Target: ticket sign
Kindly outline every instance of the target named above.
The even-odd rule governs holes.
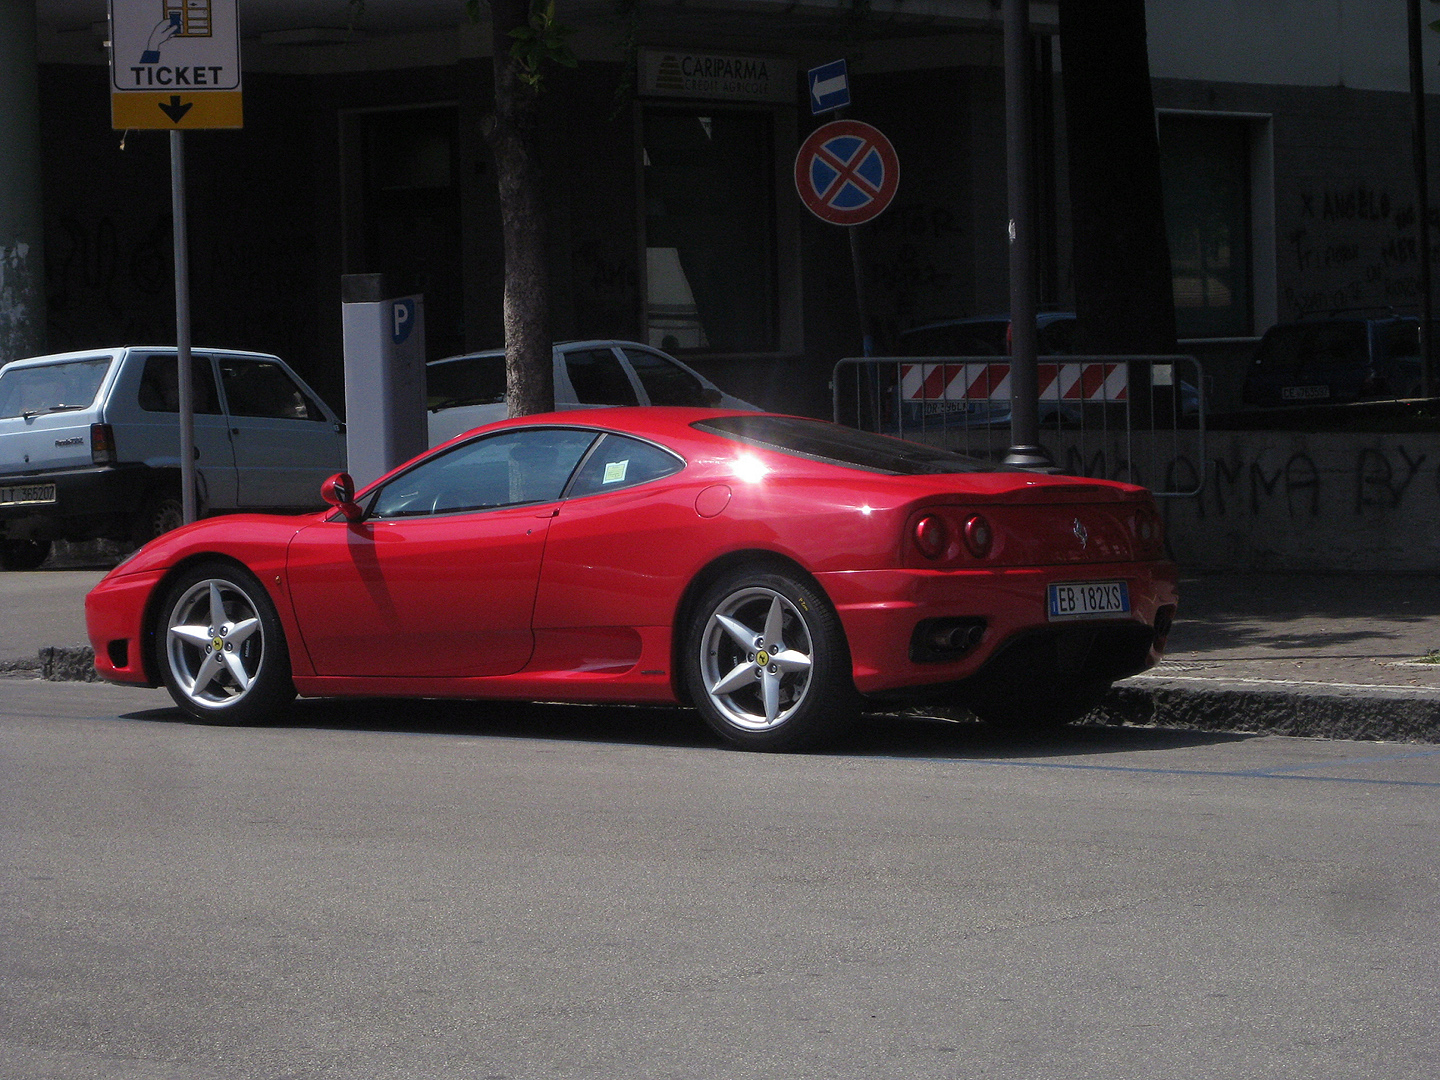
[[[168,129],[235,128],[243,126],[242,95],[237,0],[110,0],[112,125],[116,129]]]

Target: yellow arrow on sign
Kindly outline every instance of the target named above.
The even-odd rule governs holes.
[[[178,94],[167,92],[112,92],[112,128],[117,130],[235,128],[243,127],[242,91],[207,91]]]

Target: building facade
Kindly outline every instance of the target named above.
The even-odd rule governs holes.
[[[1004,112],[1000,10],[987,0],[637,5],[560,1],[579,66],[548,71],[541,105],[555,338],[627,337],[671,348],[735,394],[777,409],[828,416],[830,367],[862,350],[853,256],[881,351],[902,329],[936,319],[1003,313],[1008,303]],[[241,4],[245,127],[186,134],[194,342],[280,353],[333,402],[342,400],[339,276],[383,271],[424,296],[431,357],[500,344],[503,269],[495,172],[483,134],[493,95],[488,27],[471,23],[460,0],[399,5]],[[1382,12],[1362,0],[1209,4],[1148,0],[1149,43],[1180,335],[1221,372],[1271,322],[1338,307],[1419,307],[1418,264],[1404,4]],[[92,0],[0,1],[8,49],[32,41],[33,64],[12,63],[1,114],[11,173],[0,200],[0,349],[4,354],[174,340],[168,140],[163,132],[111,130],[103,4]],[[827,115],[811,115],[806,70],[847,57],[852,99],[846,115],[876,125],[896,147],[901,178],[893,206],[855,232],[818,220],[800,204],[792,171],[798,145]],[[1057,5],[1033,3],[1042,304],[1064,307],[1072,294]]]

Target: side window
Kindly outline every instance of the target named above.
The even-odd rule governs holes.
[[[1420,355],[1419,322],[1402,321],[1385,326],[1383,336],[1387,355],[1393,357],[1415,357]]]
[[[426,367],[427,390],[427,408],[434,409],[505,402],[506,382],[505,358],[503,354],[469,357],[430,364]]]
[[[1056,319],[1038,330],[1040,353],[1047,355],[1071,355],[1075,353],[1075,342],[1077,321],[1073,319]]]
[[[674,455],[650,444],[615,434],[607,434],[586,460],[567,493],[567,497],[572,498],[639,485],[678,472],[686,463]]]
[[[638,401],[632,385],[620,363],[611,350],[606,349],[568,351],[564,356],[567,374],[576,393],[578,403],[588,405],[637,405]]]
[[[143,411],[179,413],[178,366],[176,355],[152,355],[146,359],[138,395],[139,406]],[[192,355],[192,386],[194,397],[194,410],[196,414],[218,415],[220,411],[210,362],[207,357]]]
[[[272,361],[225,358],[220,360],[219,366],[229,412],[233,416],[320,421],[326,419],[321,410],[282,368]]]
[[[665,358],[647,351],[627,348],[622,351],[633,367],[650,400],[651,405],[690,406],[704,407],[708,403],[705,398],[705,388],[698,378]]]
[[[593,431],[563,428],[549,428],[506,432],[470,441],[429,459],[390,481],[377,494],[369,512],[373,518],[397,518],[490,509],[496,507],[557,500],[584,452],[596,438]]]

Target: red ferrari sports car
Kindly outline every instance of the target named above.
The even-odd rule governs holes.
[[[261,722],[297,695],[439,697],[692,704],[719,735],[741,747],[779,749],[812,745],[843,728],[865,701],[947,701],[1003,725],[1069,722],[1091,709],[1113,681],[1157,663],[1176,608],[1175,568],[1165,555],[1160,518],[1148,491],[1121,483],[998,469],[949,451],[801,418],[713,409],[630,408],[535,416],[491,424],[436,447],[357,492],[344,473],[325,482],[328,511],[302,516],[233,515],[208,519],[163,535],[115,568],[86,598],[88,628],[100,673],[112,681],[167,687],[179,707],[204,721]]]

